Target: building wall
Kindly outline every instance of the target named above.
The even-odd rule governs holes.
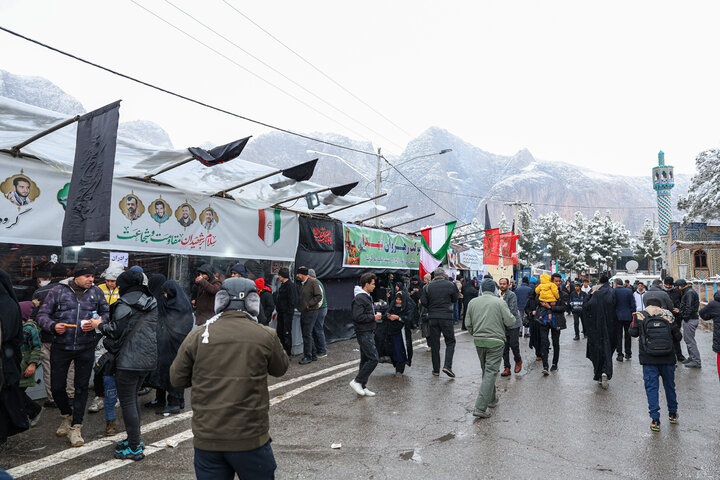
[[[666,240],[669,249],[670,271],[674,278],[693,278],[704,280],[713,276],[720,275],[720,226],[709,226],[705,223],[699,223],[681,224],[677,222],[672,222]],[[704,250],[707,258],[707,267],[703,268],[694,266],[694,253],[700,249]]]

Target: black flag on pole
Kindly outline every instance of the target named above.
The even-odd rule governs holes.
[[[87,242],[108,241],[110,237],[110,221],[112,185],[116,147],[120,100],[81,116],[77,127],[76,148],[73,168],[62,231],[62,246],[76,246],[83,245]]]
[[[277,189],[292,185],[301,181],[306,181],[310,179],[314,173],[314,169],[319,159],[313,159],[313,160],[282,170],[282,175],[289,179],[271,184],[272,189]]]
[[[224,163],[233,159],[240,155],[251,137],[250,135],[248,137],[223,145],[216,147],[208,151],[198,147],[191,147],[187,149],[193,156],[193,157],[204,165],[208,167]]]
[[[330,193],[324,198],[322,203],[326,205],[334,205],[337,197],[341,197],[347,195],[351,190],[357,186],[359,182],[355,182],[335,187],[330,188]]]

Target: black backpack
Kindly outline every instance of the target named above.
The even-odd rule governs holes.
[[[659,315],[651,315],[644,311],[645,318],[640,326],[641,337],[640,340],[642,342],[644,351],[651,356],[665,356],[674,353],[672,331],[672,327],[669,321]]]

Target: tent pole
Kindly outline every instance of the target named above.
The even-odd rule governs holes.
[[[271,207],[275,208],[280,204],[295,200],[302,198],[309,194],[316,193],[320,193],[331,190],[332,187],[328,187],[326,188],[311,192],[307,192],[303,194],[293,197],[287,199],[276,203]]]
[[[471,223],[467,223],[459,226],[456,226],[455,229],[461,228],[471,225]],[[413,232],[407,234],[412,235],[420,233],[420,232],[425,229],[423,229]],[[428,227],[431,228],[436,228],[434,227]]]
[[[393,229],[400,226],[415,222],[435,215],[435,213],[431,213],[431,214],[423,216],[395,225],[391,227],[388,227],[389,229]]]
[[[66,120],[52,127],[37,134],[15,146],[11,147],[11,152],[13,156],[17,157],[20,153],[20,149],[37,140],[53,132],[71,124],[78,121],[81,117],[77,114],[76,116]]]
[[[162,174],[168,171],[186,164],[190,162],[195,159],[192,157],[190,158],[164,168],[158,172],[148,175],[143,178],[146,180],[148,180],[155,176]]]
[[[229,192],[248,185],[262,180],[264,179],[283,172],[283,170],[278,170],[273,172],[272,172],[262,176],[245,182],[227,189],[222,191],[218,192],[219,195],[224,196]]]
[[[345,206],[327,213],[328,216],[347,209],[375,200],[375,199],[383,197],[387,195],[387,193],[383,193],[383,194],[373,197],[367,199],[350,205]]]
[[[409,206],[405,206],[401,207],[381,213],[355,222],[353,223],[360,224],[366,221],[370,220],[392,213],[396,212],[403,209],[407,208]]]

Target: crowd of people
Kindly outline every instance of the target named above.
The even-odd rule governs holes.
[[[189,296],[176,281],[113,262],[98,276],[94,265],[80,262],[68,277],[65,265],[39,272],[31,301],[18,301],[9,275],[0,269],[0,308],[2,344],[0,387],[0,443],[38,423],[44,410],[59,410],[57,437],[65,437],[73,448],[84,444],[82,429],[91,383],[94,395],[87,412],[105,412],[105,436],[117,435],[116,408],[120,406],[127,438],[117,443],[113,457],[118,459],[143,460],[144,445],[140,437],[141,395],[155,388],[155,398],[143,405],[167,416],[185,409],[185,389],[191,387],[196,471],[197,478],[229,478],[236,472],[272,473],[276,465],[270,445],[268,375],[279,377],[287,371],[293,345],[292,324],[295,312],[299,312],[303,347],[299,365],[307,365],[328,355],[323,325],[328,305],[324,287],[312,268],[299,266],[293,278],[288,268],[279,269],[274,291],[256,265],[238,263],[221,273],[208,264],[199,266]],[[355,289],[350,311],[360,352],[360,366],[349,387],[359,396],[375,397],[367,384],[378,362],[391,363],[399,376],[413,363],[413,332],[421,330],[431,356],[431,375],[454,377],[455,325],[472,335],[482,371],[482,381],[472,414],[487,419],[497,404],[496,380],[524,372],[520,344],[523,338],[542,366],[541,375],[546,377],[560,370],[560,333],[567,328],[566,314],[573,319],[574,341],[585,339],[595,381],[606,390],[613,375],[613,363],[632,359],[632,337],[638,337],[638,355],[643,371],[652,431],[660,431],[658,395],[660,379],[666,394],[670,424],[679,421],[674,376],[676,361],[691,369],[703,367],[694,334],[701,318],[715,322],[714,346],[720,371],[720,292],[702,309],[697,294],[685,280],[668,277],[649,286],[601,276],[594,286],[586,279],[568,282],[558,273],[523,279],[518,286],[510,279],[476,278],[450,279],[441,267],[424,277],[379,280],[375,273],[362,274]],[[25,391],[36,384],[36,368],[42,364],[47,399],[41,407]],[[687,357],[683,354],[680,339],[686,340]],[[441,337],[445,347],[441,357]]]

